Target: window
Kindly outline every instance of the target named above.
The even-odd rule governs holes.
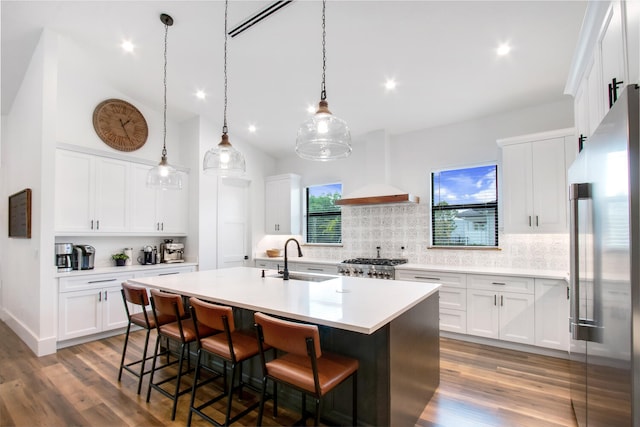
[[[432,201],[432,246],[455,246],[498,247],[497,174],[497,165],[476,167],[441,171],[431,173]]]
[[[341,214],[341,207],[334,204],[335,201],[340,199],[342,195],[342,184],[333,184],[312,186],[306,187],[306,243],[329,244],[336,244],[341,243],[341,225],[342,221]]]

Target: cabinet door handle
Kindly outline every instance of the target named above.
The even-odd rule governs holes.
[[[436,277],[417,276],[414,276],[415,279],[432,280],[437,281],[441,280],[440,278]]]
[[[163,273],[157,274],[160,276],[172,275],[179,274],[179,272],[165,272],[167,273]]]
[[[536,216],[536,227],[540,226],[539,225],[539,218],[537,214]]]
[[[99,302],[103,301],[102,300],[102,293],[100,290],[99,295]]]
[[[499,282],[492,282],[493,285],[500,285],[505,286],[506,284],[507,283]]]
[[[528,216],[528,221],[530,228],[532,225],[532,217],[530,216]]]
[[[90,229],[93,230],[94,228],[94,220],[91,220],[91,222]]]
[[[323,272],[323,269],[321,268],[314,268],[310,267],[306,269],[309,271],[316,271]]]
[[[99,230],[99,220],[97,220],[96,223],[96,230]]]
[[[162,221],[161,226],[161,231],[165,230],[164,229],[164,224]]]
[[[500,305],[503,306],[504,305],[503,296],[502,294],[501,297],[501,301]]]
[[[108,299],[108,293],[105,289],[104,294],[104,300],[107,301]]]
[[[497,295],[494,294],[494,306],[497,306]]]

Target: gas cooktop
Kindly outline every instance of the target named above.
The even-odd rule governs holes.
[[[408,260],[400,258],[399,259],[381,258],[355,258],[353,259],[348,259],[341,262],[344,264],[352,264],[369,265],[392,266],[403,264],[408,262]]]

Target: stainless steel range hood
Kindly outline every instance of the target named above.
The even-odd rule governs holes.
[[[358,144],[358,155],[362,156],[362,161],[366,166],[363,177],[366,184],[359,187],[355,190],[346,194],[342,199],[335,202],[335,204],[344,206],[401,203],[419,203],[419,197],[397,188],[389,184],[390,180],[390,148],[388,136],[383,129],[366,134]]]
[[[336,205],[357,205],[378,204],[401,203],[419,203],[419,197],[406,192],[386,184],[373,184],[361,188],[354,192],[335,202]]]

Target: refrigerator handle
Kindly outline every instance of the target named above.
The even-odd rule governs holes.
[[[570,306],[570,323],[569,328],[572,339],[586,341],[601,342],[602,338],[600,333],[600,329],[592,322],[582,319],[580,313],[580,278],[579,273],[580,269],[579,246],[579,209],[578,204],[579,200],[591,199],[591,184],[587,183],[570,184],[570,208],[571,212],[570,219],[570,293],[571,297]]]

